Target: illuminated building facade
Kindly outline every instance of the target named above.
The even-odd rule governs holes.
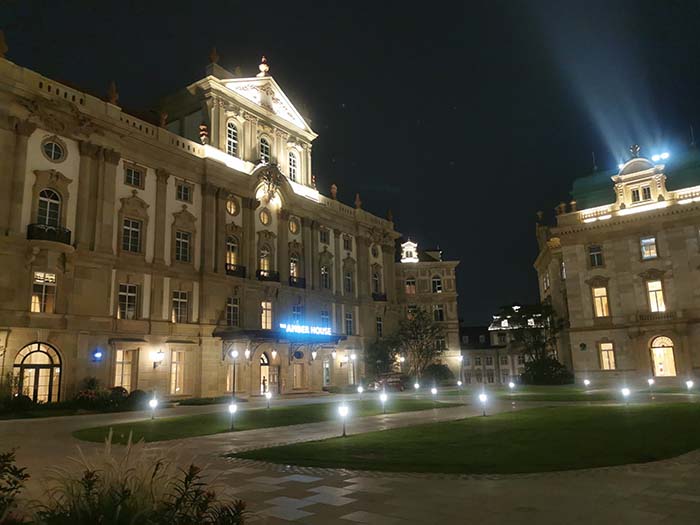
[[[72,398],[84,377],[97,377],[103,386],[155,391],[159,397],[178,397],[303,392],[355,383],[363,374],[362,350],[370,340],[395,329],[399,318],[394,269],[396,232],[393,223],[363,210],[358,198],[354,208],[317,192],[311,168],[311,145],[316,135],[273,79],[264,60],[256,77],[242,77],[220,67],[215,56],[205,77],[165,100],[157,125],[122,112],[114,85],[105,101],[0,59],[0,375],[14,374],[22,392],[40,402]]]
[[[551,228],[538,223],[537,234],[540,252],[534,264],[539,277],[541,299],[550,301],[567,326],[560,340],[559,357],[575,371],[577,383],[587,379],[596,384],[636,381],[644,385],[649,377],[658,383],[679,386],[700,371],[700,297],[698,290],[700,259],[700,153],[693,147],[688,153],[671,156],[662,153],[649,159],[639,156],[639,146],[632,146],[632,158],[613,172],[599,172],[574,182],[572,203],[557,206],[557,225]]]

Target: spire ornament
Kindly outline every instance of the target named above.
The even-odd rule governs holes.
[[[220,58],[218,53],[216,47],[212,47],[209,56],[210,63],[214,64],[218,64]]]
[[[270,69],[265,56],[263,55],[261,59],[261,62],[258,67],[260,72],[255,76],[259,77],[265,77]]]
[[[629,150],[632,156],[632,158],[638,158],[640,155],[641,148],[638,144],[634,144],[630,146]]]
[[[116,105],[118,101],[119,97],[119,93],[118,93],[115,81],[114,80],[110,83],[107,94],[107,99],[110,104]]]
[[[332,184],[330,188],[330,191],[331,197],[333,200],[337,200],[337,194],[338,188],[336,184]]]
[[[360,198],[360,194],[358,193],[356,193],[354,204],[356,209],[361,209],[362,207],[362,202]]]
[[[5,58],[5,56],[9,48],[6,42],[4,31],[0,30],[0,58]]]

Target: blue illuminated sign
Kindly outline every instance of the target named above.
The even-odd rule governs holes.
[[[279,325],[280,329],[284,330],[286,333],[293,334],[323,335],[327,335],[328,336],[332,335],[330,327],[311,326],[306,325],[290,324],[283,324],[285,323]]]

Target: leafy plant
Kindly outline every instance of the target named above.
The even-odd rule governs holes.
[[[100,384],[99,380],[95,377],[86,377],[81,381],[79,390],[92,391],[96,391],[100,389]]]
[[[10,525],[22,523],[21,519],[13,515],[12,511],[17,505],[17,497],[23,488],[26,481],[29,477],[25,468],[18,467],[15,462],[16,458],[14,449],[8,452],[0,453],[0,525]]]
[[[541,385],[557,385],[573,383],[574,379],[573,375],[566,367],[553,357],[545,357],[537,360],[526,362],[524,371],[521,375],[521,380],[524,384]]]
[[[368,346],[364,354],[366,367],[368,374],[375,376],[391,372],[396,361],[398,353],[398,348],[400,344],[396,336],[390,336],[371,342]]]
[[[440,383],[453,380],[454,378],[454,374],[447,365],[439,363],[434,363],[429,365],[428,365],[424,371],[422,376],[424,380],[432,381],[439,384]]]

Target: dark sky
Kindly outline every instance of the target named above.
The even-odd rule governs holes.
[[[260,55],[267,55],[272,74],[318,134],[312,159],[319,189],[326,194],[332,182],[339,186],[339,198],[350,204],[359,191],[365,208],[383,216],[391,207],[398,230],[426,247],[439,245],[447,258],[461,259],[458,276],[461,314],[468,323],[485,323],[500,304],[537,301],[536,276],[532,266],[537,251],[534,233],[534,214],[541,209],[550,217],[555,204],[568,198],[572,180],[591,171],[591,152],[595,150],[600,168],[615,167],[631,141],[639,142],[648,155],[656,148],[679,150],[687,145],[689,124],[698,124],[700,83],[699,1],[538,1],[494,0],[458,2],[276,2],[200,1],[60,2],[4,0],[0,9],[0,23],[10,48],[7,58],[52,78],[65,80],[101,95],[114,78],[124,108],[154,109],[159,98],[201,77],[212,45],[217,47],[223,67],[241,66],[244,73],[255,74]]]

